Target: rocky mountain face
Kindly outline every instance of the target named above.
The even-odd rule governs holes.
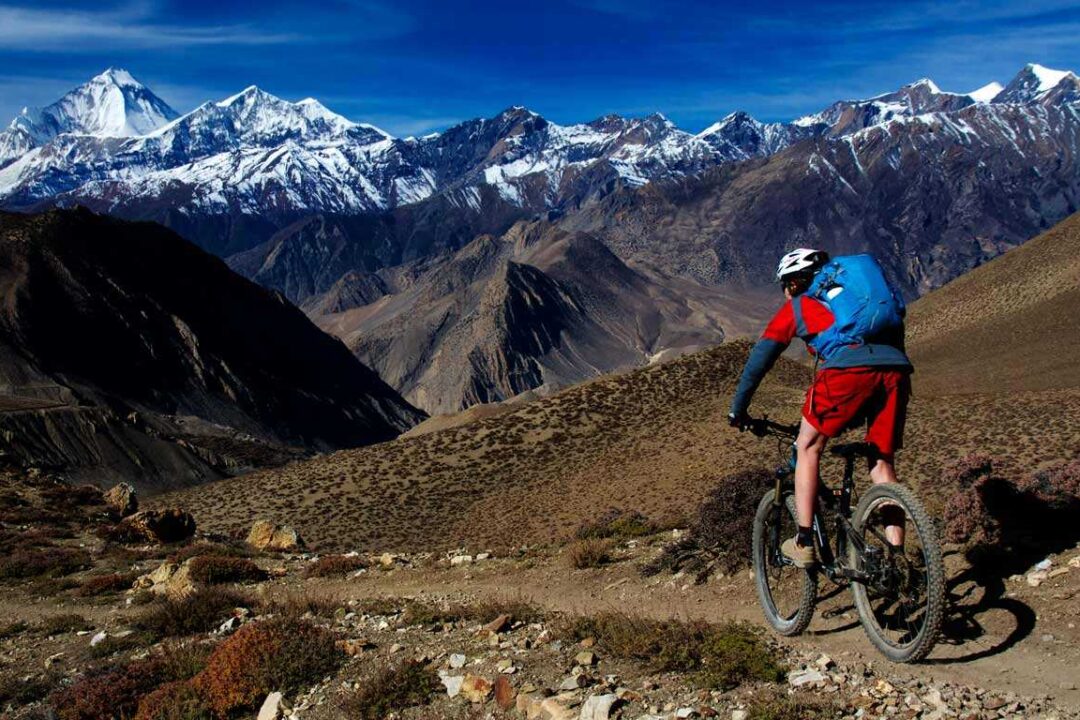
[[[355,353],[412,402],[434,414],[454,412],[474,404],[504,400],[533,389],[549,391],[618,369],[629,368],[722,342],[725,332],[750,331],[748,319],[761,296],[755,293],[736,299],[734,294],[624,263],[596,238],[582,233],[567,233],[542,222],[520,223],[503,236],[482,236],[455,253],[414,265],[407,272],[351,274],[309,309],[325,330],[342,338]]]
[[[319,331],[302,313],[279,296],[235,275],[221,262],[159,226],[117,221],[76,209],[35,216],[0,214],[0,366],[0,423],[5,429],[4,452],[22,461],[100,475],[122,458],[133,479],[152,486],[199,481],[227,470],[227,458],[243,440],[251,446],[323,450],[360,445],[392,438],[423,416],[351,355],[342,344]]]

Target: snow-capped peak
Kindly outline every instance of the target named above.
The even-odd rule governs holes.
[[[942,94],[940,89],[930,78],[922,78],[911,84],[911,87],[917,87],[922,86],[927,88],[932,94]]]
[[[143,135],[163,126],[177,116],[176,112],[124,69],[110,68],[66,94],[56,102],[43,108],[25,108],[12,122],[10,132],[21,133],[32,146],[42,144],[63,133],[67,133],[105,137],[129,137]]]
[[[1064,71],[1047,68],[1041,65],[1032,63],[1026,67],[1037,79],[1039,83],[1036,92],[1044,92],[1055,87],[1064,79],[1073,73],[1069,71]]]
[[[967,94],[969,98],[979,103],[989,103],[999,94],[1004,90],[1004,87],[996,81],[993,81]]]

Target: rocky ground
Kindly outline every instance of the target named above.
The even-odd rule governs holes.
[[[578,545],[521,547],[498,555],[476,550],[408,554],[319,554],[285,526],[263,521],[242,538],[196,536],[163,545],[146,535],[149,521],[123,492],[109,497],[112,509],[90,491],[60,489],[41,478],[27,490],[9,477],[0,491],[7,554],[0,566],[4,591],[0,606],[0,710],[10,718],[313,718],[624,718],[630,720],[716,717],[749,720],[761,718],[1080,718],[1077,685],[1080,546],[1052,555],[996,590],[967,580],[956,552],[950,555],[952,605],[942,644],[924,665],[894,666],[877,657],[859,630],[847,593],[822,588],[821,609],[806,637],[782,643],[763,631],[747,570],[716,574],[700,585],[687,575],[642,576],[641,569],[672,540],[673,531],[608,539],[595,567],[583,567]],[[68,558],[68,565],[34,575],[25,558]],[[169,527],[186,536],[191,528],[174,520]],[[43,498],[65,511],[44,512]]]

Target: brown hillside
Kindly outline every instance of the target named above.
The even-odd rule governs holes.
[[[916,302],[910,309],[908,329],[909,350],[917,368],[917,387],[926,392],[995,392],[1080,387],[1080,253],[1080,214],[1076,214],[1031,241],[976,269]]]
[[[211,484],[160,500],[189,507],[207,530],[245,530],[255,518],[269,517],[293,524],[320,548],[383,550],[441,550],[466,545],[475,549],[564,540],[583,522],[612,507],[640,511],[659,521],[676,521],[695,509],[701,497],[728,473],[754,466],[776,466],[778,445],[731,431],[724,419],[733,387],[750,345],[741,341],[626,374],[605,377],[467,424]],[[950,489],[940,487],[941,467],[976,450],[1006,457],[1020,469],[1071,457],[1080,445],[1080,389],[1000,396],[965,396],[919,393],[914,400],[908,431],[908,447],[899,458],[903,479],[916,485],[935,507]],[[810,370],[784,360],[759,392],[752,410],[784,420],[795,419]],[[827,478],[835,477],[836,466],[825,469]]]

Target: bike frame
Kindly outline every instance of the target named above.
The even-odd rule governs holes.
[[[866,573],[854,568],[847,567],[841,559],[847,556],[849,542],[861,558],[867,550],[862,538],[855,532],[850,520],[855,481],[854,476],[855,456],[846,456],[841,488],[834,491],[819,478],[817,500],[812,527],[820,553],[820,566],[831,581],[838,584],[844,584],[851,581],[865,582],[869,579]],[[778,468],[775,474],[774,511],[775,515],[770,540],[774,554],[774,562],[791,564],[779,551],[780,542],[779,533],[780,519],[786,494],[794,491],[794,474],[796,463],[796,449],[793,442],[788,463]],[[826,521],[832,517],[836,539],[836,549],[834,554]]]

